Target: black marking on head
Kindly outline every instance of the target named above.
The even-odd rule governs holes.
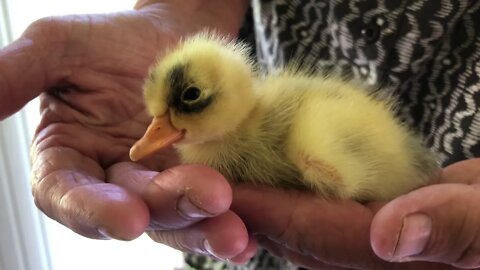
[[[207,97],[202,97],[200,92],[200,97],[193,100],[191,99],[193,98],[191,94],[185,92],[194,89],[203,90],[195,86],[195,82],[191,79],[193,78],[188,78],[187,74],[187,70],[188,66],[184,65],[179,65],[174,67],[171,71],[168,76],[170,84],[170,93],[168,99],[168,106],[174,109],[178,112],[187,114],[192,113],[197,113],[202,111],[206,108],[212,103],[214,99],[214,94]]]

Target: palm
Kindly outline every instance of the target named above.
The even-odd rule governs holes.
[[[65,212],[65,209],[50,209],[63,207],[46,198],[59,195],[58,187],[69,187],[63,191],[59,199],[65,200],[72,211],[81,206],[83,200],[96,200],[83,194],[89,186],[109,182],[122,185],[118,180],[111,177],[115,170],[105,170],[121,162],[128,161],[128,151],[131,146],[143,133],[150,119],[144,111],[141,87],[147,71],[161,48],[174,41],[173,37],[166,35],[159,36],[157,31],[146,16],[140,16],[133,12],[105,16],[94,15],[77,19],[56,19],[55,23],[47,22],[48,28],[41,22],[31,28],[25,35],[33,40],[38,40],[46,36],[55,36],[47,44],[60,50],[56,64],[49,72],[48,77],[52,79],[46,92],[41,95],[41,107],[42,117],[33,146],[34,158],[34,191],[37,203],[43,210],[81,234],[94,237],[97,232],[85,230],[71,225],[60,216],[56,216],[56,212]],[[96,191],[97,200],[110,197],[117,200],[118,209],[117,218],[124,219],[136,212],[147,212],[145,205],[127,191],[116,185],[103,184],[101,193]],[[157,171],[176,164],[173,154],[166,153],[147,161],[147,167]],[[96,209],[99,220],[103,214],[101,209]],[[135,216],[131,222],[144,223],[145,217],[139,222]],[[118,201],[115,196],[121,193],[125,198]],[[131,212],[124,210],[126,206],[132,207]],[[130,203],[131,200],[137,201],[137,205]]]
[[[152,30],[150,35],[145,29],[152,27],[144,18],[140,19],[131,14],[119,14],[111,17],[101,17],[91,16],[89,20],[73,23],[69,26],[63,26],[63,30],[69,29],[70,33],[57,33],[57,35],[68,35],[69,44],[64,44],[67,53],[62,59],[62,79],[49,92],[41,97],[43,117],[40,129],[48,130],[49,137],[56,136],[55,144],[73,148],[88,157],[96,161],[101,167],[106,168],[116,162],[127,159],[128,149],[141,134],[148,121],[148,116],[144,113],[141,95],[141,85],[148,68],[158,52],[161,42]],[[96,20],[102,20],[102,24],[91,24]],[[138,35],[139,29],[143,29],[142,35]]]

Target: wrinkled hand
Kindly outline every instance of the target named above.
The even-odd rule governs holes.
[[[452,269],[480,267],[480,207],[480,159],[459,162],[447,167],[443,171],[439,184],[422,188],[400,197],[388,203],[373,203],[364,205],[351,201],[338,202],[319,199],[312,195],[294,191],[285,191],[246,186],[239,186],[234,189],[233,209],[245,221],[250,232],[256,236],[261,244],[274,254],[286,258],[299,265],[313,269],[397,269],[401,270],[418,269]]]
[[[141,95],[143,79],[159,51],[173,44],[183,35],[208,27],[227,33],[235,33],[241,22],[243,1],[233,1],[228,5],[223,1],[190,1],[143,1],[139,10],[107,15],[90,15],[59,17],[43,19],[31,25],[19,40],[0,51],[0,120],[19,109],[29,100],[40,94],[41,111],[42,115],[32,148],[33,174],[33,193],[37,206],[49,216],[80,234],[93,238],[134,239],[148,229],[153,239],[184,251],[194,251],[242,262],[252,255],[255,249],[255,242],[249,238],[243,222],[229,209],[232,197],[231,187],[221,175],[210,169],[198,166],[174,166],[177,158],[171,153],[166,152],[140,165],[129,162],[128,153],[130,146],[141,136],[150,120],[144,111]]]

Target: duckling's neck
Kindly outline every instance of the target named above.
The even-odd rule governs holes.
[[[253,88],[253,92],[255,96],[254,101],[248,106],[243,107],[244,116],[235,128],[218,138],[213,140],[192,144],[179,144],[176,147],[180,152],[183,163],[197,163],[209,165],[213,160],[217,160],[219,156],[227,156],[236,151],[240,147],[244,147],[246,141],[250,141],[252,137],[255,137],[261,127],[262,117],[265,114],[261,112],[261,106],[259,106],[259,100],[261,99],[260,92]]]
[[[235,182],[239,182],[250,181],[265,184],[272,184],[280,179],[284,179],[287,184],[299,177],[298,172],[293,165],[288,161],[283,152],[284,134],[288,128],[287,121],[279,121],[278,125],[264,119],[270,114],[265,114],[261,106],[255,106],[243,122],[241,122],[236,130],[225,135],[221,139],[202,143],[185,145],[177,145],[181,158],[183,164],[202,164],[216,169],[228,179]],[[271,127],[278,127],[278,130],[270,130]]]
[[[204,151],[210,148],[216,149],[217,151],[225,146],[234,144],[243,138],[251,136],[259,127],[261,121],[259,111],[257,104],[255,104],[246,114],[246,115],[238,124],[235,129],[222,135],[221,137],[211,140],[193,144],[185,144],[179,145],[181,149],[203,150]]]
[[[252,125],[247,121],[243,121],[239,126],[237,130],[224,135],[220,139],[193,144],[182,144],[176,145],[176,149],[179,151],[182,164],[200,164],[208,166],[221,172],[226,178],[234,181],[238,181],[238,177],[237,173],[233,173],[232,169],[237,162],[234,160],[242,159],[242,153],[244,149],[249,147],[248,142],[250,139],[248,134],[252,131],[245,127]]]

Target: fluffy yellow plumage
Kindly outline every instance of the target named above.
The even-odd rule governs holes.
[[[184,163],[198,163],[213,167],[235,182],[251,182],[285,187],[306,188],[326,197],[362,200],[380,200],[389,199],[425,184],[437,169],[436,163],[427,149],[423,147],[419,139],[395,118],[390,100],[376,96],[363,88],[342,79],[317,75],[286,69],[275,74],[261,75],[256,73],[246,47],[240,43],[233,43],[212,34],[201,34],[181,42],[179,46],[169,52],[152,68],[150,77],[145,84],[145,100],[148,110],[155,118],[146,134],[131,150],[131,160],[137,160],[175,142]]]

